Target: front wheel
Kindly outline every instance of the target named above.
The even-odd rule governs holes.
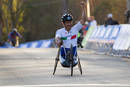
[[[71,76],[73,76],[73,60],[74,62],[73,55],[73,46],[71,44],[70,55],[70,62],[71,72]]]
[[[78,64],[79,70],[82,76],[82,69],[79,57],[78,58]]]
[[[73,76],[73,65],[71,65],[71,76]]]
[[[16,40],[12,40],[14,41],[11,41],[11,45],[15,47],[16,45]]]

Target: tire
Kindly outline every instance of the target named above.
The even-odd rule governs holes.
[[[56,58],[55,61],[54,69],[53,74],[54,76],[57,66],[59,60]]]
[[[70,55],[70,64],[71,72],[71,76],[73,76],[73,60],[74,62],[73,57],[73,48],[71,44]]]
[[[71,66],[71,76],[73,76],[73,66]]]
[[[13,44],[11,45],[15,47],[16,45],[16,41],[15,40],[11,42]]]
[[[82,76],[82,69],[79,57],[77,55],[78,59],[78,64],[79,70]]]
[[[59,47],[57,55],[55,59],[55,62],[53,74],[54,75],[56,70],[59,59],[60,52],[60,48]]]

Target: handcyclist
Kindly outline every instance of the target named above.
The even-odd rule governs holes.
[[[80,4],[81,4],[82,13],[81,15],[81,19],[78,23],[73,26],[73,18],[71,14],[64,14],[61,18],[61,22],[63,26],[63,28],[57,30],[56,32],[55,41],[57,45],[60,49],[60,61],[62,66],[65,67],[70,67],[70,65],[68,61],[67,62],[66,54],[70,49],[72,43],[73,49],[73,59],[74,59],[73,63],[74,67],[78,62],[77,57],[77,36],[79,31],[82,27],[86,20],[85,4],[85,2],[81,2]]]
[[[18,37],[22,38],[21,37],[21,36],[19,32],[18,32],[16,28],[15,27],[12,31],[12,32],[9,33],[8,37],[9,41],[11,44],[11,45],[15,47],[17,45],[18,41]]]

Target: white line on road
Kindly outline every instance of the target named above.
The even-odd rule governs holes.
[[[88,87],[92,86],[91,87],[97,86],[95,87],[99,86],[97,87],[130,87],[130,84],[45,84],[41,85],[19,85],[5,86],[0,86],[3,87],[73,87],[77,86],[84,87],[88,86]]]

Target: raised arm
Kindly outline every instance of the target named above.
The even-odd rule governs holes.
[[[84,1],[82,1],[81,3],[80,1],[81,11],[81,18],[80,23],[83,24],[84,24],[86,20],[86,15],[87,17],[86,12],[86,6]]]
[[[21,34],[18,32],[17,31],[17,36],[20,38],[22,38]]]

